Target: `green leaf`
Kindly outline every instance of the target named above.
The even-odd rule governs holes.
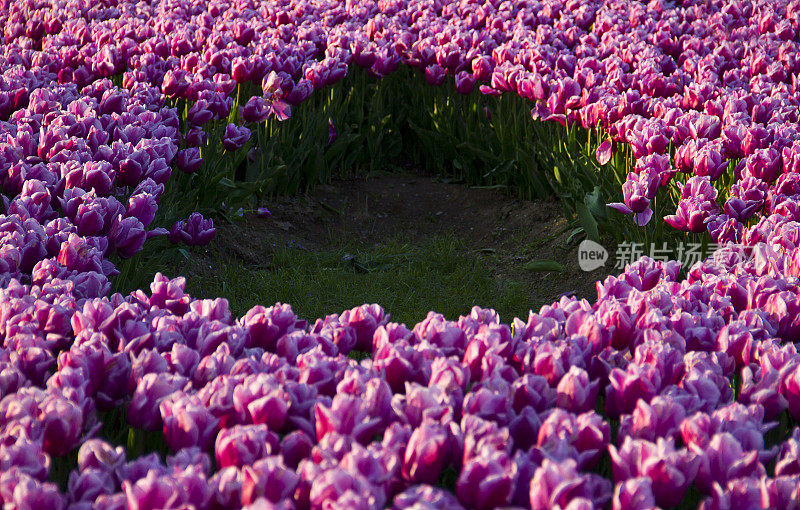
[[[584,201],[589,210],[594,217],[604,219],[607,217],[607,208],[601,196],[600,186],[595,186],[592,192],[585,194]]]
[[[528,262],[524,267],[526,270],[533,271],[556,272],[562,272],[566,270],[563,265],[556,261],[551,259],[535,259]]]
[[[557,182],[561,185],[563,185],[563,183],[561,177],[560,170],[558,166],[554,166],[553,169],[553,174]]]
[[[573,230],[568,237],[566,241],[567,246],[568,245],[572,245],[574,240],[576,240],[576,237],[580,235],[585,233],[585,231],[583,227],[578,227]]]
[[[576,205],[578,220],[580,224],[586,232],[588,238],[596,242],[599,242],[599,234],[596,220],[595,220],[586,204],[578,202]]]

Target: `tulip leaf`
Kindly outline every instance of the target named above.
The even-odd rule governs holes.
[[[566,270],[563,265],[556,261],[551,259],[535,259],[528,262],[524,267],[527,270],[532,271],[555,272],[562,272]]]
[[[577,240],[577,236],[578,236],[585,233],[585,231],[582,227],[578,227],[573,230],[568,237],[566,241],[566,243],[568,246],[572,245],[575,240]]]
[[[597,223],[586,204],[578,202],[576,207],[577,209],[578,221],[585,231],[589,239],[596,242],[599,242],[599,235]]]
[[[561,185],[563,185],[563,183],[561,177],[560,170],[558,166],[554,166],[553,169],[553,174],[557,182]]]
[[[605,219],[607,214],[605,204],[601,197],[600,186],[596,185],[592,192],[586,193],[584,198],[584,202],[593,216],[597,218]]]

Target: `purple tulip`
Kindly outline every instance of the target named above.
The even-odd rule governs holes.
[[[557,395],[556,402],[559,407],[572,412],[579,413],[591,410],[595,407],[599,388],[600,381],[596,380],[590,383],[589,375],[586,371],[577,367],[572,367],[562,378],[557,387]]]
[[[648,403],[644,400],[638,400],[632,414],[622,415],[618,435],[620,439],[629,436],[634,439],[642,439],[653,442],[658,438],[677,438],[680,432],[680,426],[686,415],[686,411],[676,399],[661,396],[657,396]]]
[[[188,111],[187,120],[196,126],[202,126],[214,118],[214,113],[209,108],[209,103],[206,99],[197,100]]]
[[[612,505],[612,510],[654,510],[656,506],[655,498],[653,494],[652,484],[649,478],[642,477],[638,478],[632,478],[617,484],[614,494]]]
[[[781,170],[781,157],[779,152],[771,147],[764,149],[755,149],[752,154],[743,160],[746,175],[759,179],[768,183],[773,183],[778,176]]]
[[[242,472],[238,469],[234,467],[228,467],[219,470],[209,479],[208,484],[213,493],[212,503],[213,507],[227,509],[241,507],[241,494],[243,478]]]
[[[619,482],[638,477],[648,477],[652,483],[652,491],[659,506],[670,507],[677,505],[683,498],[698,472],[701,460],[698,456],[685,450],[675,450],[673,441],[659,438],[656,443],[640,440],[634,440],[627,436],[619,449],[610,444],[608,448],[611,457],[615,481]]]
[[[610,435],[610,426],[601,417],[592,411],[577,416],[571,413],[555,408],[542,423],[537,436],[537,446],[546,451],[553,452],[562,448],[575,448],[575,458],[581,468],[590,467],[598,461],[603,451],[608,446]]]
[[[287,434],[281,441],[280,446],[280,453],[285,464],[292,469],[296,469],[302,459],[308,457],[312,450],[313,442],[311,438],[305,433],[299,430]]]
[[[251,133],[249,129],[243,126],[238,127],[233,123],[227,125],[222,142],[225,149],[230,152],[234,152],[244,145],[250,138]]]
[[[695,174],[699,176],[707,176],[712,181],[716,181],[724,172],[728,166],[728,161],[724,159],[721,148],[715,144],[707,144],[698,150],[694,157],[694,164]]]
[[[187,146],[192,147],[198,147],[204,144],[207,139],[207,135],[199,126],[195,126],[188,129],[184,136],[184,140]]]
[[[183,502],[181,497],[183,492],[172,477],[159,477],[156,471],[148,471],[146,476],[133,483],[127,480],[122,483],[123,491],[126,497],[127,508],[139,510],[154,510],[164,508],[174,508],[179,506]]]
[[[751,476],[758,478],[765,476],[765,469],[758,459],[758,451],[745,452],[738,441],[729,433],[715,434],[706,447],[692,446],[692,450],[698,453],[700,461],[699,469],[695,481],[696,486],[703,492],[710,493],[714,483],[725,484],[730,480]]]
[[[125,451],[123,447],[119,446],[115,448],[108,443],[100,439],[89,439],[82,444],[78,452],[78,468],[81,472],[87,469],[97,469],[113,473],[118,472],[125,463]]]
[[[202,164],[203,160],[200,154],[200,150],[196,147],[192,147],[187,149],[182,150],[178,153],[177,162],[178,169],[185,173],[193,173],[199,169]]]
[[[314,91],[313,83],[309,80],[305,79],[301,79],[297,83],[286,95],[285,98],[285,102],[292,106],[296,106],[301,104],[309,98]]]
[[[638,175],[633,173],[628,174],[628,179],[623,186],[623,193],[624,203],[613,203],[608,205],[626,214],[636,214],[635,219],[638,225],[642,226],[648,223],[653,214],[649,204],[657,192],[660,178],[653,170],[648,170]]]
[[[624,413],[630,413],[636,405],[637,401],[641,399],[648,401],[653,398],[661,387],[661,378],[659,372],[650,366],[631,363],[625,371],[618,369],[613,369],[609,376],[609,384],[606,388],[606,412],[612,417]]]
[[[435,425],[422,425],[414,431],[405,450],[402,468],[404,478],[414,483],[435,483],[439,477],[448,460],[452,458],[452,437],[443,427]]]
[[[393,503],[392,510],[404,510],[414,508],[428,508],[434,510],[463,510],[463,506],[459,502],[452,494],[444,490],[425,484],[414,485],[395,497]]]
[[[190,246],[200,246],[207,245],[212,240],[216,233],[212,219],[206,219],[199,213],[196,212],[191,214],[187,220],[180,220],[175,223],[170,231],[168,237],[171,242],[176,244],[182,242]]]
[[[249,466],[245,466],[242,471],[242,481],[241,504],[246,505],[254,502],[262,496],[275,504],[291,496],[300,479],[297,474],[284,466],[279,457],[265,457]]]
[[[266,100],[260,96],[255,96],[250,98],[242,109],[240,115],[244,122],[249,123],[258,123],[265,122],[269,117],[272,112]]]
[[[54,483],[43,483],[23,473],[17,469],[11,468],[0,473],[0,498],[7,507],[23,510],[31,510],[43,508],[62,510],[66,508],[66,501]]]
[[[570,459],[559,463],[554,462],[549,459],[544,459],[542,465],[536,471],[530,483],[530,503],[532,510],[543,510],[558,507],[565,508],[573,501],[583,499],[589,500],[591,504],[602,506],[608,502],[611,497],[612,487],[610,482],[594,474],[582,474],[577,471],[575,461]]]
[[[278,436],[269,431],[265,425],[257,425],[241,426],[237,425],[231,428],[222,430],[217,436],[214,450],[217,464],[220,469],[230,466],[241,468],[246,465],[250,465],[262,458],[277,452],[278,446]]]
[[[291,398],[280,386],[275,380],[265,375],[248,376],[234,391],[233,398],[234,407],[239,416],[239,420],[243,423],[265,424],[270,430],[277,431],[281,430],[286,421],[291,403]]]
[[[473,74],[467,71],[458,71],[455,76],[455,85],[456,91],[460,94],[465,95],[469,95],[473,91],[476,81],[476,79]]]
[[[476,457],[465,463],[456,484],[456,493],[462,502],[477,509],[487,509],[505,505],[510,502],[517,480],[517,466],[505,452],[497,451]]]
[[[20,436],[14,443],[6,445],[0,445],[0,467],[3,471],[12,469],[12,467],[27,475],[39,480],[46,480],[50,469],[50,457],[42,450],[42,446],[36,441],[32,441],[30,437],[25,437],[26,434],[20,434]]]
[[[381,422],[380,418],[370,416],[361,398],[349,395],[339,394],[334,397],[330,407],[318,403],[314,408],[314,414],[316,421],[316,431],[317,439],[321,440],[325,435],[332,432],[351,435],[359,442],[366,442],[379,430]]]
[[[135,427],[151,430],[159,428],[162,423],[159,407],[163,399],[175,392],[188,389],[190,383],[185,377],[164,373],[151,373],[143,376],[138,382],[134,393],[127,410],[128,421]]]
[[[77,404],[68,399],[52,395],[45,398],[40,407],[40,414],[37,418],[42,428],[42,445],[45,452],[54,456],[62,456],[76,447],[83,431],[84,421],[83,411]]]
[[[116,483],[111,473],[100,469],[90,468],[79,472],[74,471],[69,475],[68,488],[68,492],[72,502],[77,502],[86,501],[90,502],[94,501],[101,495],[111,495],[115,490]]]
[[[108,235],[110,243],[116,250],[118,255],[123,258],[130,258],[141,249],[147,238],[147,234],[142,223],[136,217],[128,217],[124,218],[120,215],[114,222]]]
[[[167,466],[172,469],[178,471],[188,471],[201,473],[206,477],[211,473],[211,460],[208,454],[204,452],[198,447],[191,447],[182,449],[174,455],[167,456]]]
[[[219,420],[214,417],[202,404],[197,397],[193,398],[176,392],[163,400],[159,403],[159,408],[163,422],[163,430],[166,443],[174,452],[185,447],[198,446],[205,449],[210,445],[214,438]]]
[[[674,215],[665,216],[664,220],[676,229],[695,233],[699,233],[706,230],[706,224],[716,212],[718,210],[718,206],[715,202],[706,200],[702,201],[691,198],[681,199]]]

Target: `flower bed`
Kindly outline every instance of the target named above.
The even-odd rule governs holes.
[[[794,343],[800,333],[799,251],[798,2],[557,2],[305,2],[3,2],[0,11],[0,168],[4,213],[0,218],[0,502],[11,508],[377,508],[604,507],[789,508],[800,496],[800,359]],[[657,195],[679,195],[677,210],[664,221],[679,230],[706,234],[726,247],[679,278],[679,265],[644,259],[598,285],[596,303],[566,298],[507,326],[490,310],[477,309],[454,322],[434,313],[411,329],[393,322],[379,305],[364,306],[306,324],[285,305],[252,308],[243,318],[233,318],[224,299],[195,300],[184,292],[185,279],[157,275],[149,291],[109,294],[116,262],[132,257],[154,236],[189,245],[206,244],[214,235],[213,223],[192,209],[235,186],[236,172],[252,132],[269,139],[294,108],[317,97],[357,66],[376,76],[387,76],[402,66],[420,69],[434,87],[453,77],[456,93],[516,94],[529,103],[535,118],[595,134],[585,146],[605,165],[617,151],[632,157],[617,208],[648,229]],[[339,135],[328,117],[318,121],[331,145]]]

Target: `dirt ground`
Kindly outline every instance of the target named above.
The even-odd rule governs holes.
[[[288,246],[308,250],[324,249],[344,240],[366,247],[394,238],[407,243],[420,243],[427,238],[451,234],[463,240],[467,248],[484,260],[498,281],[509,278],[535,288],[539,301],[530,305],[535,310],[558,299],[564,292],[586,298],[593,302],[596,297],[595,281],[615,272],[612,259],[605,266],[591,272],[583,272],[578,265],[577,242],[568,247],[567,241],[574,227],[565,218],[558,201],[525,201],[513,198],[498,190],[474,188],[429,177],[392,174],[371,177],[367,180],[347,180],[319,186],[308,194],[280,199],[267,205],[272,214],[268,219],[249,214],[240,222],[218,226],[217,246],[224,247],[226,263],[235,263],[254,268],[269,268],[271,249]],[[564,272],[531,271],[524,267],[531,259],[554,259],[566,267]]]

